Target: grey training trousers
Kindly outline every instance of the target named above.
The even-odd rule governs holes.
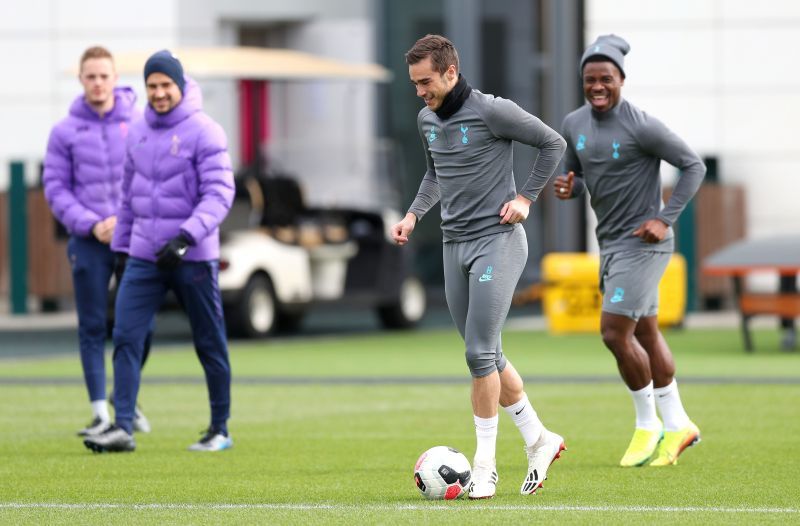
[[[506,319],[517,283],[527,260],[528,247],[525,231],[518,223],[512,230],[488,235],[467,241],[443,243],[443,255],[446,298],[451,315],[466,345],[466,360],[472,376],[476,378],[485,376],[496,370],[502,372],[506,365],[501,343],[501,330]]]

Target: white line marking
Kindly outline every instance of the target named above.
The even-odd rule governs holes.
[[[358,505],[322,504],[304,503],[297,504],[285,503],[240,504],[230,503],[149,503],[137,504],[115,503],[0,503],[0,509],[70,509],[83,510],[102,509],[157,510],[322,510],[349,511],[364,510],[387,511],[425,511],[432,510],[465,511],[501,510],[506,511],[536,511],[613,512],[635,513],[646,512],[661,512],[665,513],[686,512],[724,513],[731,514],[747,513],[764,514],[800,514],[799,508],[754,507],[648,506],[580,506],[558,505],[494,505],[489,504],[460,506],[453,504],[413,504],[379,505],[372,504]]]

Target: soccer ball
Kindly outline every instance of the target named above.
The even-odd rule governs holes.
[[[453,500],[458,498],[468,490],[471,477],[471,467],[466,457],[456,449],[444,446],[436,446],[423,453],[416,462],[414,469],[414,480],[417,487],[425,498],[433,500],[443,499],[448,500]]]

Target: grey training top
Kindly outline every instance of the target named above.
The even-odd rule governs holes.
[[[513,173],[512,140],[541,149],[530,176],[519,193],[534,202],[557,167],[565,148],[565,141],[559,134],[509,100],[472,90],[462,107],[444,122],[429,108],[423,108],[418,115],[418,128],[424,145],[427,162],[427,169],[416,197],[409,210],[420,219],[441,199],[441,225],[444,242],[468,240],[514,228],[512,224],[500,224],[500,212],[503,205],[517,196]]]
[[[565,170],[575,172],[572,198],[582,195],[587,186],[598,222],[596,233],[602,254],[626,250],[644,250],[672,252],[674,248],[674,233],[671,227],[699,187],[705,174],[705,167],[699,156],[661,122],[623,99],[608,112],[596,112],[587,104],[568,114],[564,119],[562,130],[568,145],[564,160]],[[657,244],[646,243],[632,233],[648,219],[660,219],[670,227],[664,240]],[[663,203],[659,169],[662,160],[680,169],[681,174],[665,208]]]

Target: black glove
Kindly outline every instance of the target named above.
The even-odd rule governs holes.
[[[166,244],[156,253],[157,259],[156,263],[159,269],[166,270],[173,270],[179,265],[190,244],[189,239],[182,233],[172,239]]]
[[[115,275],[116,286],[118,287],[121,282],[122,276],[124,272],[126,263],[128,258],[128,254],[123,252],[116,252],[115,254],[114,277]]]

